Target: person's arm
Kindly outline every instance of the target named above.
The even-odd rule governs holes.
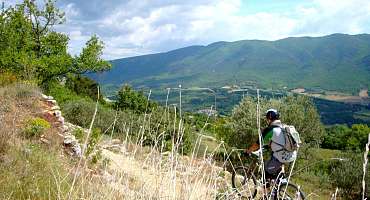
[[[257,141],[248,148],[245,150],[245,154],[246,153],[250,154],[251,152],[256,151],[260,148],[259,139],[257,139]],[[262,136],[262,141],[263,141],[266,135],[270,130],[271,132],[271,127],[266,127],[268,128],[263,128],[265,129],[261,130]],[[267,144],[270,145],[270,144],[271,143]],[[264,147],[266,146],[265,144]]]
[[[253,144],[248,148],[245,150],[246,151],[244,152],[249,154],[253,152],[253,151],[257,151],[259,148],[259,144],[255,143]]]

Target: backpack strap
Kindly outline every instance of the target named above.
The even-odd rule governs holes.
[[[279,150],[273,152],[279,152],[285,150],[286,150],[284,145],[280,144],[276,142],[272,139],[271,138],[271,142],[281,147],[283,147]],[[285,131],[283,127],[279,126],[272,126],[275,128],[280,128],[283,134],[285,134]]]

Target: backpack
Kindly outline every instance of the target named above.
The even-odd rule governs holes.
[[[284,124],[281,128],[285,138],[285,142],[284,149],[290,152],[295,151],[299,148],[300,144],[302,144],[299,133],[298,132],[295,128],[294,126]]]

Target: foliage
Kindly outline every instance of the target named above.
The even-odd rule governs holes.
[[[73,57],[67,52],[69,39],[67,35],[55,31],[54,26],[65,22],[64,13],[57,8],[54,0],[47,0],[44,5],[40,5],[32,0],[26,0],[15,6],[10,6],[1,10],[0,19],[0,70],[7,70],[13,72],[22,79],[37,79],[39,84],[46,85],[50,82],[61,76],[65,76],[69,73],[78,74],[82,74],[88,72],[95,72],[105,70],[111,68],[108,62],[101,59],[102,52],[104,44],[95,36],[92,36],[83,49],[80,55]]]
[[[80,143],[83,142],[83,141],[85,134],[83,130],[84,129],[78,128],[74,130],[73,133],[73,134],[75,137]]]
[[[79,95],[73,91],[67,88],[62,85],[55,82],[49,84],[48,94],[52,96],[57,100],[58,104],[62,106],[63,108],[63,105],[69,102],[74,101],[85,99],[90,99],[90,101],[93,101],[89,98],[85,98]]]
[[[215,117],[204,115],[206,114],[192,113],[186,113],[186,116],[184,117],[187,123],[188,123],[193,127],[195,128],[195,131],[201,131],[202,129],[206,131],[210,132],[214,131],[211,129],[213,128],[212,124],[214,123],[215,119]]]
[[[370,127],[364,124],[355,124],[350,127],[346,125],[337,125],[330,127],[326,128],[326,134],[323,141],[322,145],[322,148],[357,151],[359,152],[363,151],[367,142],[368,138],[368,134],[370,134]]]
[[[101,130],[96,128],[94,128],[91,133],[89,138],[85,154],[86,154],[87,157],[89,155],[95,150],[96,146],[100,140],[102,135]]]
[[[133,111],[137,113],[143,113],[152,111],[157,105],[155,102],[149,101],[147,97],[146,98],[142,92],[137,92],[134,90],[128,85],[124,85],[120,90],[118,93],[118,98],[116,103],[116,107],[121,110],[126,110],[128,109]]]
[[[65,85],[66,83],[66,87],[80,96],[84,97],[88,97],[94,100],[97,100],[98,96],[98,87],[99,87],[98,83],[91,79],[90,78],[79,75],[75,76],[74,75],[70,75],[67,79]],[[103,98],[102,94],[100,93],[99,99],[102,100]]]
[[[37,118],[39,117],[28,120],[25,126],[24,133],[26,137],[30,138],[34,137],[38,137],[43,134],[46,130],[51,128],[51,126],[49,122],[41,118]]]
[[[366,124],[370,125],[370,117],[368,113],[370,113],[370,104],[366,105],[360,104],[349,103],[334,101],[327,100],[319,98],[313,98],[314,102],[318,109],[323,123],[327,125],[342,124],[352,125],[353,124]]]
[[[346,199],[361,199],[361,192],[362,174],[363,176],[362,167],[363,160],[361,154],[357,155],[358,154],[348,154],[343,162],[339,160],[332,162],[329,168],[331,174],[330,178],[333,186],[338,187],[341,191],[342,196]],[[369,178],[367,178],[367,184],[369,184]]]
[[[179,117],[173,112],[167,111],[159,106],[150,113],[144,114],[138,114],[131,110],[116,111],[109,107],[103,105],[99,105],[98,110],[94,124],[94,127],[100,129],[103,133],[107,133],[111,134],[112,126],[116,117],[116,122],[114,128],[114,134],[119,137],[125,138],[126,134],[132,139],[138,141],[142,140],[142,145],[149,145],[157,143],[155,142],[168,141],[168,142],[165,148],[171,148],[171,142],[172,138],[182,138],[180,147],[185,153],[191,150],[194,140],[194,133],[190,125],[186,123],[183,124],[184,128],[182,137],[180,137],[178,123],[179,125]],[[95,103],[90,99],[79,99],[70,101],[62,105],[62,110],[67,120],[72,123],[87,128],[90,124],[95,108]]]
[[[279,110],[282,122],[286,124],[294,125],[300,134],[305,143],[308,143],[312,145],[318,146],[321,142],[324,131],[323,126],[320,121],[319,116],[316,109],[309,98],[305,96],[289,96],[277,100],[275,99],[266,99],[262,98],[260,101],[260,108],[261,112],[259,117],[261,118],[261,127],[266,127],[267,123],[265,119],[264,112],[269,108],[275,108]],[[225,141],[230,146],[234,146],[240,148],[246,148],[251,144],[258,140],[257,121],[257,116],[256,112],[257,108],[257,103],[256,99],[247,96],[239,105],[234,108],[233,113],[230,119],[223,122],[221,121],[219,125],[222,126],[217,128],[218,132],[217,134],[220,139]]]

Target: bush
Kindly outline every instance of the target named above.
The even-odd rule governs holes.
[[[80,100],[70,101],[62,106],[62,110],[66,118],[69,122],[83,127],[88,128],[91,122],[92,118],[94,114],[96,103],[89,99],[78,99]],[[94,127],[98,128],[104,132],[110,127],[114,120],[115,114],[115,110],[99,105],[97,114],[94,123]]]
[[[85,134],[83,129],[79,128],[78,128],[74,130],[73,133],[73,134],[75,137],[80,143],[83,142],[83,141]]]
[[[100,129],[94,128],[96,129],[93,129],[91,133],[88,141],[86,150],[85,155],[88,156],[95,150],[96,146],[99,142],[101,138],[102,134]]]
[[[81,100],[87,98],[84,98],[76,94],[76,93],[60,84],[55,82],[51,82],[53,83],[50,83],[47,89],[48,90],[48,94],[52,96],[57,100],[58,104],[62,106],[67,103],[73,101]]]
[[[361,199],[362,177],[363,173],[362,170],[362,166],[363,160],[361,154],[357,155],[351,153],[346,155],[346,160],[342,161],[336,161],[332,162],[330,166],[331,176],[330,175],[331,182],[334,188],[338,187],[340,190],[340,192],[345,199]],[[369,179],[367,175],[367,184],[370,184]]]
[[[43,134],[46,130],[51,128],[51,126],[49,122],[41,118],[35,118],[27,121],[24,131],[24,133],[27,138],[38,137]]]

